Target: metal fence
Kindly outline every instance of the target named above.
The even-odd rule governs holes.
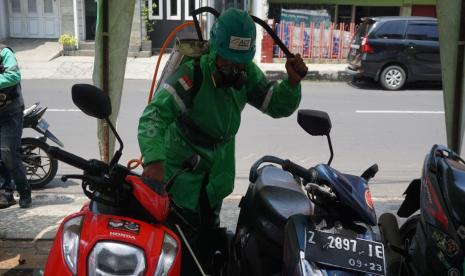
[[[317,26],[312,22],[309,26],[302,22],[298,25],[281,21],[283,22],[274,24],[274,29],[278,35],[292,53],[299,53],[303,58],[324,59],[346,59],[350,46],[350,42],[355,32],[356,28],[355,23],[346,24],[342,23],[339,24],[327,22],[322,22]],[[273,57],[282,58],[285,56],[276,44],[273,48]]]

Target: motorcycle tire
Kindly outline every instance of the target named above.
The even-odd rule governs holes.
[[[21,145],[23,157],[22,157],[26,172],[26,176],[31,189],[37,189],[43,187],[53,180],[57,172],[58,168],[58,162],[55,158],[54,160],[47,151],[49,146],[44,142],[38,139],[34,138],[23,138],[21,141]]]
[[[409,218],[405,222],[400,228],[399,232],[400,232],[401,239],[405,248],[409,248],[412,240],[416,232],[417,227],[420,219],[420,215],[415,215]]]
[[[402,244],[400,232],[398,225],[397,218],[393,214],[389,213],[384,213],[379,217],[378,223],[383,244],[385,245],[385,251],[387,258],[386,263],[387,269],[387,273],[386,275],[390,276],[401,275],[402,267],[402,256],[389,246],[394,246],[398,248],[402,248]]]

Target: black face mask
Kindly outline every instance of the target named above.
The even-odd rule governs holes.
[[[240,90],[247,81],[247,76],[246,72],[242,70],[238,70],[236,67],[232,66],[233,67],[222,67],[218,68],[213,72],[212,77],[213,83],[216,88],[225,88],[232,87],[237,90]]]

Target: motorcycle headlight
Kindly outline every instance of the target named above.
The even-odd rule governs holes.
[[[63,228],[62,245],[62,249],[65,261],[66,264],[73,275],[76,275],[77,273],[78,253],[80,236],[81,229],[81,225],[83,217],[82,216],[78,216],[69,220],[65,223]]]
[[[177,242],[172,236],[165,232],[162,248],[162,249],[158,262],[156,272],[155,270],[154,276],[163,276],[168,275],[168,273],[175,260],[178,250],[178,246]]]
[[[88,276],[111,276],[134,275],[143,275],[146,267],[146,264],[143,251],[137,247],[126,244],[111,242],[98,242],[94,247],[88,259]]]

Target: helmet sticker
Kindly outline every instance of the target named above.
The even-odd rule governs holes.
[[[243,37],[231,36],[229,46],[230,49],[237,50],[239,50],[248,51],[250,48],[252,38]]]
[[[451,268],[448,272],[448,276],[460,276],[460,274],[459,270],[455,268]]]
[[[465,240],[465,227],[462,225],[458,228],[457,233],[459,235],[461,239]]]
[[[460,249],[459,250],[459,245],[450,237],[444,233],[441,232],[437,230],[433,230],[432,237],[436,244],[439,249],[443,252],[449,257],[453,257],[456,256]]]

